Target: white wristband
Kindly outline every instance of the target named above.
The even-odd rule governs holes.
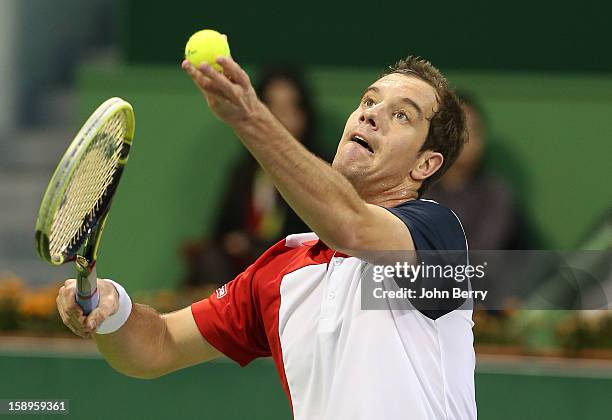
[[[129,296],[123,287],[119,284],[111,280],[106,280],[111,282],[117,291],[119,298],[119,306],[115,314],[112,315],[102,322],[95,333],[99,334],[109,334],[114,332],[123,326],[130,316],[132,308],[132,302]]]

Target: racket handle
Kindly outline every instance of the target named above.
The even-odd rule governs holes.
[[[95,264],[91,264],[83,257],[77,256],[76,260],[77,272],[77,286],[76,301],[82,309],[85,316],[90,313],[98,306],[99,300],[99,295],[97,287],[97,276]]]

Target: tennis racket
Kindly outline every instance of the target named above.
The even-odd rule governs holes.
[[[82,127],[61,159],[44,194],[37,219],[35,236],[37,252],[42,259],[57,266],[73,260],[76,264],[77,280],[77,290],[76,299],[86,316],[97,307],[99,300],[97,288],[96,260],[100,240],[112,201],[128,158],[134,132],[135,122],[133,110],[129,103],[119,98],[111,98],[98,107]]]

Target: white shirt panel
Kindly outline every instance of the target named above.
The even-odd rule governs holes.
[[[419,420],[476,419],[473,385],[474,360],[471,311],[454,311],[434,321],[415,310],[361,310],[361,270],[366,263],[354,257],[332,259],[329,264],[307,266],[284,276],[280,288],[279,332],[285,370],[296,420],[371,420],[415,419]]]

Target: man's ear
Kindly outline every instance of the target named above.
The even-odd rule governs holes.
[[[431,176],[437,171],[439,170],[443,163],[444,159],[443,155],[441,153],[428,150],[421,154],[417,161],[417,165],[411,172],[412,178],[418,181],[422,181]]]

